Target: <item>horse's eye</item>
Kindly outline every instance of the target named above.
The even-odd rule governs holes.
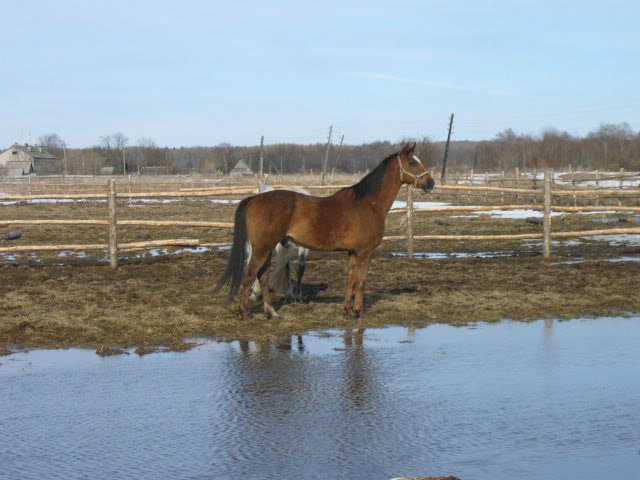
[[[414,159],[410,159],[412,160],[409,160],[409,166],[413,167],[417,165],[418,162]]]

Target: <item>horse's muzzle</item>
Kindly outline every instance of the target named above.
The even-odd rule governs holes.
[[[435,186],[435,182],[432,178],[428,178],[428,179],[422,186],[423,191],[426,193],[430,193],[433,189]]]

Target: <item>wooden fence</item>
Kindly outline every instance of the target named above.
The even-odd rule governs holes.
[[[569,232],[552,232],[551,212],[578,212],[611,211],[640,212],[640,206],[554,206],[551,199],[555,196],[567,196],[620,195],[621,190],[552,190],[551,177],[551,172],[545,172],[544,185],[543,190],[520,189],[493,187],[452,186],[440,186],[439,190],[463,190],[504,192],[523,195],[531,194],[543,196],[543,203],[537,204],[500,205],[486,206],[450,206],[419,209],[413,208],[413,195],[409,192],[406,209],[392,210],[388,213],[405,213],[408,219],[407,224],[407,235],[387,236],[383,240],[407,240],[407,258],[413,258],[413,241],[418,240],[455,240],[484,241],[499,241],[533,239],[543,239],[543,257],[548,258],[551,253],[551,239],[556,238],[571,238],[604,235],[640,234],[640,228],[599,229]],[[413,224],[413,218],[415,213],[454,212],[475,212],[491,210],[520,210],[523,209],[543,211],[543,232],[509,235],[415,235]],[[624,195],[640,195],[640,189],[626,189]]]
[[[412,187],[408,191],[406,208],[390,210],[390,214],[406,213],[408,222],[406,235],[384,236],[383,241],[406,241],[407,257],[413,258],[415,240],[499,241],[531,239],[542,239],[544,257],[549,257],[551,252],[551,240],[555,238],[570,238],[603,235],[640,234],[640,228],[624,228],[563,232],[552,232],[551,212],[621,211],[628,212],[640,212],[640,206],[565,206],[553,205],[553,197],[559,196],[628,195],[640,196],[640,189],[610,190],[605,189],[589,190],[552,190],[551,172],[545,172],[543,189],[533,189],[461,185],[436,187],[434,193],[487,192],[525,196],[542,197],[542,203],[507,205],[475,206],[449,206],[420,209],[414,207]],[[10,247],[0,246],[0,252],[75,250],[108,250],[111,268],[117,268],[117,249],[138,249],[169,246],[201,246],[212,247],[231,246],[230,242],[216,243],[202,243],[196,239],[174,239],[125,243],[118,243],[117,236],[117,226],[181,226],[215,228],[233,228],[233,224],[224,222],[117,220],[117,199],[206,197],[230,195],[246,195],[251,193],[254,187],[241,186],[218,188],[186,188],[176,192],[128,192],[116,193],[115,179],[109,179],[107,193],[22,195],[8,195],[0,197],[0,201],[48,199],[92,199],[107,200],[108,215],[105,219],[83,220],[0,220],[0,225],[99,225],[108,226],[108,244],[60,245],[27,245]],[[520,210],[520,208],[543,211],[543,232],[509,235],[416,235],[414,224],[414,214],[441,212],[475,212],[491,210]],[[338,189],[344,185],[328,186],[304,186],[309,189]]]

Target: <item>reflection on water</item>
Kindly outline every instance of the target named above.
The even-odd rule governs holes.
[[[385,479],[396,477],[454,474],[465,479],[561,478],[565,479],[640,478],[640,318],[611,318],[562,322],[481,324],[469,329],[437,325],[422,329],[355,330],[284,338],[276,342],[207,342],[191,352],[103,358],[84,350],[37,351],[0,358],[0,479],[76,478]]]

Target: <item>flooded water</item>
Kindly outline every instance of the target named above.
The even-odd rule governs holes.
[[[418,331],[399,328],[295,337],[277,344],[207,342],[190,352],[100,357],[87,350],[35,351],[0,358],[0,479],[82,478],[135,479],[389,479],[397,476],[456,475],[464,479],[640,479],[640,317],[522,323],[507,322],[464,328],[436,325]]]

